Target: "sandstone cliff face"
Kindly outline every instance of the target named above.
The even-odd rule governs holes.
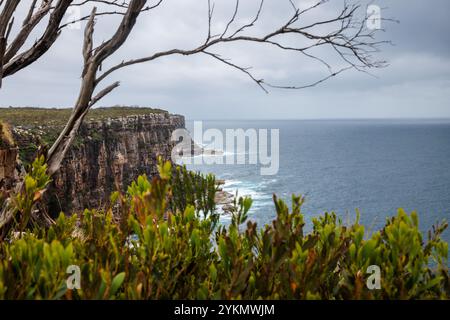
[[[99,121],[87,121],[80,129],[79,136],[67,154],[60,171],[54,178],[49,202],[51,213],[56,214],[60,211],[67,213],[80,211],[86,208],[93,208],[100,207],[108,203],[110,193],[116,190],[116,185],[123,190],[141,174],[154,175],[156,171],[156,164],[158,155],[169,160],[173,144],[170,140],[173,130],[185,127],[184,117],[179,115],[172,115],[166,112],[144,115],[123,117]],[[16,142],[20,148],[32,144],[35,137],[26,136],[21,129],[15,131]],[[46,132],[45,126],[39,130]]]
[[[0,122],[0,194],[11,189],[14,185],[17,178],[16,162],[18,155],[18,149],[12,140],[12,135],[9,126],[1,121]]]
[[[162,114],[153,115],[135,116],[109,120],[105,122],[93,122],[85,124],[80,130],[81,141],[75,144],[68,153],[61,170],[54,178],[55,193],[50,201],[53,211],[60,209],[66,212],[79,210],[100,206],[108,202],[108,198],[112,191],[116,190],[116,185],[123,190],[141,174],[156,175],[156,163],[158,155],[169,160],[173,144],[170,141],[172,131],[178,128],[185,128],[184,117],[176,115]]]
[[[0,149],[0,189],[10,189],[13,185],[17,177],[16,166],[16,162],[18,151],[16,147],[6,147],[6,146],[2,149]]]

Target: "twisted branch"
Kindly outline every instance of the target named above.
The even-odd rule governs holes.
[[[230,32],[231,26],[236,22],[240,1],[236,0],[235,8],[223,31],[217,35],[212,35],[212,21],[214,9],[214,5],[208,0],[208,29],[206,41],[202,44],[192,49],[174,49],[158,52],[149,56],[123,61],[111,67],[101,74],[96,83],[101,82],[115,71],[131,65],[153,61],[159,58],[172,55],[191,55],[203,53],[245,74],[261,88],[264,92],[268,92],[267,87],[282,89],[302,89],[315,86],[345,71],[352,69],[365,72],[371,68],[380,68],[386,66],[386,61],[374,59],[373,53],[378,52],[378,46],[390,42],[386,41],[375,41],[376,30],[366,30],[367,17],[360,21],[356,20],[356,14],[361,5],[351,5],[345,4],[342,10],[333,18],[318,21],[304,26],[298,25],[302,15],[312,11],[328,1],[322,0],[305,9],[300,10],[290,1],[294,11],[293,15],[280,27],[262,36],[252,36],[243,34],[246,30],[254,26],[256,22],[260,19],[264,4],[264,0],[261,1],[254,18],[248,23],[236,28],[234,32]],[[304,85],[277,85],[258,78],[250,72],[250,68],[240,66],[217,54],[211,53],[209,49],[220,44],[235,42],[256,43],[273,46],[284,51],[293,51],[299,53],[308,58],[318,61],[328,69],[328,75],[320,79]],[[309,52],[316,47],[327,47],[338,54],[345,66],[336,69],[323,59]],[[288,35],[293,35],[299,38],[313,42],[306,46],[286,46],[279,41]],[[324,34],[317,31],[317,27],[326,25],[334,30]]]

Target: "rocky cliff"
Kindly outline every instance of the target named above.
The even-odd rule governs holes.
[[[0,189],[9,189],[13,186],[17,176],[16,168],[17,148],[8,146],[8,147],[0,148]]]
[[[18,154],[18,149],[14,143],[12,137],[11,131],[8,125],[4,124],[0,121],[0,193],[5,190],[11,189],[13,186],[17,178],[16,161]]]
[[[156,171],[156,163],[158,155],[168,159],[170,155],[173,144],[170,140],[172,131],[178,128],[184,128],[185,124],[184,117],[179,115],[172,115],[166,112],[156,112],[158,113],[137,114],[120,117],[100,119],[87,119],[80,129],[79,135],[67,155],[60,171],[53,179],[51,196],[49,200],[51,212],[55,213],[61,211],[67,212],[79,211],[85,208],[100,207],[108,202],[109,196],[117,187],[124,189],[140,174],[154,175]],[[45,136],[51,136],[49,126],[41,125],[30,133],[30,127],[16,126],[13,130],[13,135],[23,157],[30,157],[31,152],[24,152],[28,147],[36,145],[36,141]],[[9,166],[3,164],[4,170],[10,170]],[[0,159],[0,173],[2,172],[2,164]],[[23,159],[27,161],[32,159]]]

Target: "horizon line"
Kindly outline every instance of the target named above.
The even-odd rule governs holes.
[[[391,120],[389,121],[450,121],[450,116],[437,117],[439,116],[427,117],[408,116],[400,117],[322,117],[300,118],[299,117],[293,118],[222,118],[208,117],[200,119],[182,114],[179,115],[184,116],[186,121],[383,121]],[[163,110],[171,114],[179,114],[178,112],[174,112],[160,107],[150,107],[135,105],[131,105],[127,106],[123,105],[111,106],[97,106],[91,109],[94,109],[116,107],[146,108]],[[31,106],[23,106],[19,107],[9,106],[0,106],[0,109],[17,108],[26,108],[49,109],[70,109],[73,107],[53,107]]]
[[[388,120],[400,120],[404,121],[413,120],[426,120],[430,121],[435,120],[443,120],[450,121],[450,117],[391,117],[383,117],[363,118],[359,117],[351,118],[292,118],[290,119],[284,118],[228,118],[230,119],[224,118],[204,118],[202,119],[185,117],[186,121],[275,121],[273,120],[280,121],[365,121]]]

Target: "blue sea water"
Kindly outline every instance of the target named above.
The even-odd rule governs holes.
[[[396,214],[398,208],[403,208],[409,212],[415,210],[419,213],[422,231],[426,231],[437,221],[450,220],[450,120],[289,120],[285,121],[276,120],[272,121],[203,121],[203,129],[216,128],[223,132],[227,129],[262,129],[280,129],[280,165],[278,173],[272,176],[262,176],[257,165],[188,165],[190,169],[215,174],[217,178],[227,180],[224,189],[234,193],[237,189],[240,195],[250,195],[254,201],[249,217],[260,225],[270,223],[276,217],[272,199],[273,193],[289,202],[292,194],[301,194],[306,196],[306,202],[303,209],[307,223],[307,228],[311,228],[311,218],[327,211],[335,211],[344,221],[354,221],[357,208],[361,214],[361,222],[370,230],[376,230],[383,226],[387,218]],[[193,121],[188,121],[186,125],[189,131],[193,131]],[[444,233],[445,241],[450,241],[450,230]],[[222,220],[226,223],[228,217],[224,216]]]

